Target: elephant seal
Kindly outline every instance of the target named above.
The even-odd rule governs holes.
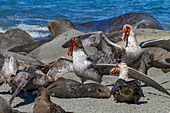
[[[110,90],[106,87],[102,85],[94,83],[83,84],[74,80],[61,78],[59,78],[55,81],[57,82],[54,82],[47,87],[47,88],[49,91],[52,97],[53,96],[59,98],[80,98],[84,97],[99,98],[108,98],[112,95],[110,95]]]
[[[110,18],[102,20],[96,20],[83,23],[82,23],[78,25],[77,24],[77,28],[81,28],[81,30],[83,26],[85,30],[86,29],[91,29],[93,31],[103,31],[105,33],[110,33],[112,32],[121,30],[123,27],[123,25],[128,24],[132,25],[135,29],[144,28],[159,29],[163,29],[160,23],[155,18],[148,14],[144,13],[127,13],[122,15],[121,15],[117,17]]]
[[[42,87],[40,88],[36,91],[37,97],[35,100],[33,109],[33,113],[66,113],[64,109],[60,106],[54,103],[50,100],[50,95],[49,91],[45,88]]]

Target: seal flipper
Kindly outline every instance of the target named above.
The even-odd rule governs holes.
[[[17,88],[10,99],[9,102],[10,106],[12,103],[12,102],[16,96],[27,84],[31,79],[33,76],[29,76],[25,79],[27,80],[22,81]]]

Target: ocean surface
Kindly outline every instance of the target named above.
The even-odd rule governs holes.
[[[34,38],[42,38],[48,36],[50,33],[47,27],[47,23],[56,19],[68,19],[74,23],[76,24],[92,20],[103,19],[114,17],[121,15],[125,13],[136,12],[142,12],[147,13],[151,15],[159,21],[162,25],[164,29],[170,31],[170,0],[116,0],[0,0],[0,32],[4,32],[9,29],[12,28],[18,28],[22,29],[26,31]]]

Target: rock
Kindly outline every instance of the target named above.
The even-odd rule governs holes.
[[[47,25],[50,31],[53,35],[55,37],[56,37],[64,32],[65,32],[70,29],[75,29],[75,27],[72,22],[66,19],[57,19],[53,21],[48,23]]]
[[[69,30],[56,37],[56,38],[49,42],[41,46],[30,52],[27,56],[31,57],[40,61],[44,63],[49,63],[56,60],[62,56],[71,58],[67,54],[67,49],[69,48],[62,48],[62,46],[65,42],[69,40],[73,37],[75,37],[83,34],[83,33],[77,30],[72,29],[70,30]]]
[[[52,40],[50,39],[51,40],[46,40],[35,42],[30,43],[26,44],[19,45],[12,48],[7,51],[9,51],[18,53],[19,51],[20,53],[23,52],[28,53],[40,46]]]
[[[163,29],[160,23],[154,18],[150,15],[145,13],[128,13],[121,15],[117,17],[110,18],[102,20],[96,20],[83,23],[82,23],[75,27],[83,29],[81,28],[84,27],[84,29],[91,29],[92,31],[96,30],[94,31],[103,31],[105,33],[110,33],[116,31],[122,30],[123,26],[123,25],[128,24],[132,25],[135,29],[144,28],[161,29]]]
[[[27,33],[23,30],[19,29],[11,29],[9,30],[4,33],[0,33],[0,49],[7,50],[13,47],[18,45],[25,44],[33,42],[35,42],[35,40]]]

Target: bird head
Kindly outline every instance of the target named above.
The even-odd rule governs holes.
[[[50,97],[50,93],[49,92],[46,88],[42,87],[38,88],[35,92],[34,90],[33,95],[37,94],[35,95],[39,96],[43,96],[41,95],[45,96]]]
[[[131,26],[127,24],[125,26],[124,24],[123,30],[123,34],[122,39],[125,41],[127,41],[130,34],[131,28]]]
[[[76,37],[78,38],[71,38],[70,42],[69,42],[68,55],[72,56],[73,50],[73,49],[76,50],[80,48],[83,48],[82,42],[81,42],[80,38]]]

